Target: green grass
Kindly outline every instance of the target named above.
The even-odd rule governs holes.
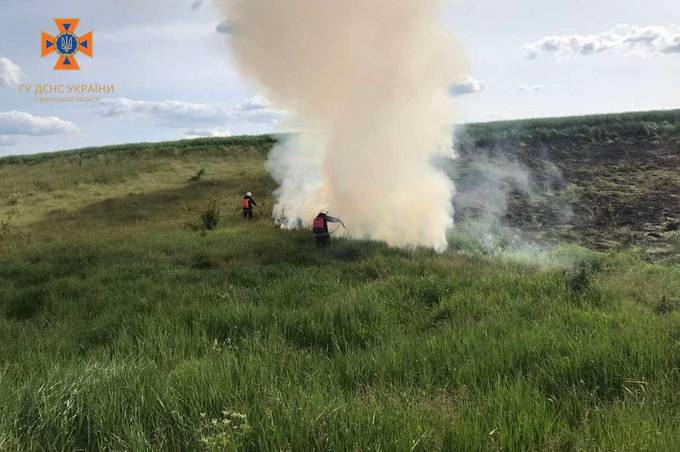
[[[462,128],[464,133],[460,145],[472,144],[479,146],[502,146],[522,141],[545,144],[558,142],[573,143],[623,139],[645,139],[659,137],[680,137],[680,110],[667,110],[661,111],[603,114],[597,115],[530,119],[510,121],[499,121],[466,125]]]
[[[308,231],[279,231],[269,220],[274,185],[263,164],[271,138],[204,140],[0,160],[0,220],[12,217],[0,247],[0,450],[419,450],[674,450],[680,433],[680,267],[647,264],[630,254],[600,254],[579,248],[561,247],[542,255],[543,268],[528,260],[393,249],[378,243],[337,240],[330,249],[318,253]],[[265,207],[253,223],[244,223],[238,213],[238,197],[242,191],[252,190]],[[216,231],[202,235],[199,216],[216,198],[223,215]],[[207,173],[199,182],[188,182],[201,168]]]

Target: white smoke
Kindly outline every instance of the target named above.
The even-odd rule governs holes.
[[[431,162],[435,156],[451,155],[452,116],[449,110],[448,88],[458,75],[466,72],[463,58],[451,38],[440,30],[440,0],[221,0],[224,14],[231,22],[230,44],[238,66],[245,75],[254,81],[276,108],[289,111],[302,131],[273,151],[269,163],[272,174],[280,184],[275,212],[289,228],[308,221],[322,208],[330,209],[331,215],[342,217],[352,237],[379,240],[398,246],[426,246],[441,250],[447,248],[447,232],[453,224],[453,182]]]

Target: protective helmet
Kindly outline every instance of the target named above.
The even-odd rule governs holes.
[[[323,209],[319,212],[321,213],[319,214],[328,215],[329,211],[325,209]]]
[[[248,192],[247,191],[246,196],[252,196],[252,192]]]

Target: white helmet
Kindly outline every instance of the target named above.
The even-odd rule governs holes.
[[[329,214],[329,211],[325,209],[323,209],[319,212],[322,214],[327,215]]]
[[[247,191],[246,196],[250,196],[248,197],[252,196],[252,192],[248,192]]]

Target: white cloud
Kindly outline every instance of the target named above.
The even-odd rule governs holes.
[[[458,78],[449,88],[449,92],[451,96],[460,96],[470,94],[479,93],[485,89],[485,85],[472,77],[472,76],[466,74]]]
[[[223,105],[213,104],[197,104],[180,101],[146,101],[134,100],[126,98],[115,98],[113,99],[103,99],[99,102],[104,108],[102,115],[106,117],[148,117],[162,122],[185,121],[199,122],[204,121],[218,121],[227,116],[229,109]]]
[[[680,53],[680,36],[677,36],[670,45],[669,45],[663,49],[664,53]]]
[[[271,104],[269,100],[263,96],[257,95],[247,100],[243,103],[236,107],[243,111],[247,111],[266,110],[271,108]]]
[[[519,91],[524,92],[535,92],[539,91],[543,89],[543,85],[532,85],[522,84],[517,87],[518,92]]]
[[[21,81],[23,77],[21,68],[10,60],[4,57],[0,57],[0,86],[11,86],[9,87],[17,86]]]
[[[233,22],[229,19],[225,19],[216,26],[216,32],[226,34],[231,34],[233,31]]]
[[[0,135],[15,135],[36,136],[59,135],[69,133],[77,133],[78,129],[72,122],[66,121],[56,117],[38,117],[24,112],[13,111],[9,112],[0,112]]]
[[[283,112],[273,109],[267,100],[261,96],[256,96],[239,105],[233,106],[222,104],[199,104],[180,101],[143,101],[124,98],[104,99],[99,102],[104,108],[101,114],[106,117],[127,117],[148,118],[163,126],[177,128],[185,128],[188,124],[203,124],[221,125],[227,122],[238,122],[271,124],[276,123],[284,116]]]
[[[616,51],[638,56],[648,56],[672,53],[680,53],[680,25],[662,26],[640,26],[620,25],[612,30],[593,35],[574,35],[552,36],[545,37],[534,43],[525,45],[528,59],[533,59],[543,54],[554,54],[560,56],[583,55],[590,55],[612,51]]]
[[[268,99],[259,95],[251,98],[231,109],[230,114],[230,118],[240,121],[263,124],[271,123],[276,124],[285,116],[285,112],[274,109]]]
[[[192,138],[215,137],[227,137],[232,136],[231,132],[227,130],[222,128],[204,129],[198,129],[194,128],[192,129],[188,129],[184,131],[184,136],[187,138]]]

